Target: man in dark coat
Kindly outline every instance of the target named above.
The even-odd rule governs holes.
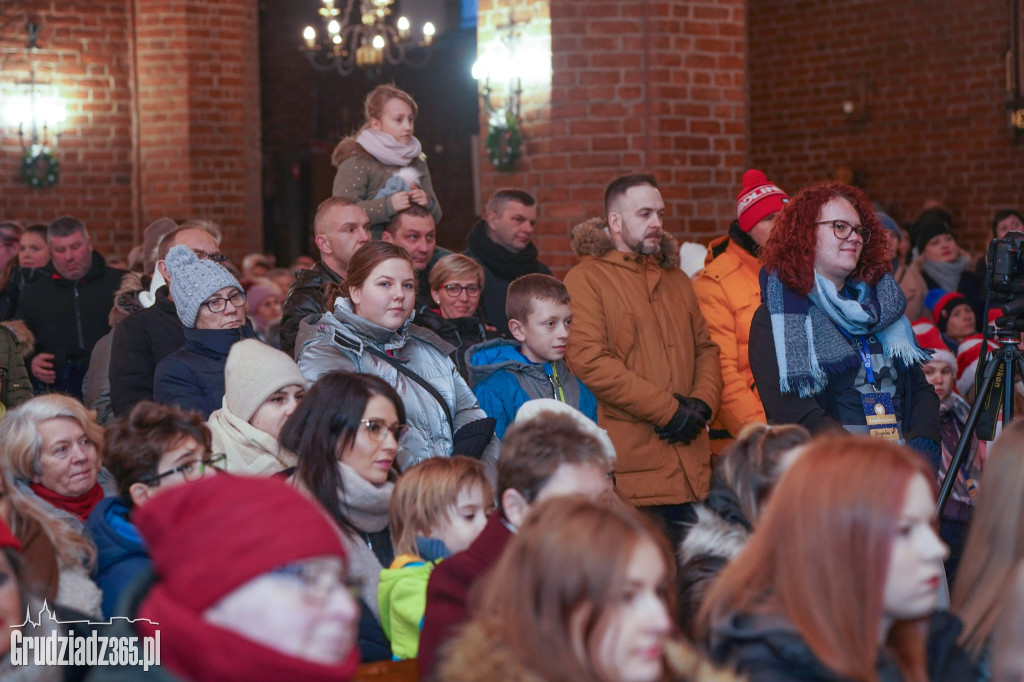
[[[108,315],[124,271],[108,267],[103,257],[94,251],[90,236],[83,222],[71,216],[62,216],[48,226],[47,240],[51,250],[53,274],[29,285],[21,292],[15,317],[24,321],[36,337],[36,355],[30,359],[30,372],[37,388],[82,397],[84,379],[93,347],[100,338],[109,332]]]
[[[116,326],[113,337],[109,372],[111,405],[116,416],[126,416],[136,404],[144,400],[153,400],[154,375],[157,363],[183,346],[185,341],[182,324],[178,317],[175,304],[167,286],[157,289],[153,305],[126,318]],[[171,280],[163,260],[172,246],[179,244],[187,246],[203,258],[211,258],[218,262],[224,257],[220,254],[218,240],[203,227],[182,225],[170,231],[161,239],[157,248],[157,270],[167,283]]]
[[[322,295],[327,284],[339,283],[346,274],[349,260],[355,251],[370,240],[370,221],[365,211],[350,200],[343,197],[330,197],[320,204],[314,219],[315,242],[322,258],[311,270],[299,270],[296,280],[289,289],[283,308],[283,315],[280,327],[281,350],[293,357],[295,341],[300,321],[310,315],[319,315],[328,311]]]
[[[538,260],[538,252],[531,240],[537,219],[537,207],[535,198],[521,189],[500,189],[490,198],[486,207],[484,218],[478,221],[467,238],[468,248],[464,253],[481,264],[485,273],[482,308],[485,320],[507,338],[511,338],[505,313],[505,305],[508,286],[514,279],[527,274],[551,274],[550,269]]]
[[[503,441],[497,476],[499,508],[496,513],[491,514],[483,531],[469,547],[438,564],[430,576],[418,654],[420,677],[427,680],[435,668],[440,648],[468,618],[468,595],[472,587],[496,562],[515,529],[519,527],[533,503],[558,496],[581,494],[595,499],[611,493],[610,473],[613,463],[599,440],[580,424],[587,417],[552,400],[537,403],[553,403],[552,408],[541,407],[509,428]]]

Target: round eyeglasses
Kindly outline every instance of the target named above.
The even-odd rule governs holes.
[[[246,303],[246,295],[243,291],[237,291],[229,297],[225,298],[219,297],[209,299],[203,303],[211,313],[219,313],[224,311],[229,301],[236,308],[240,308]]]
[[[837,239],[844,240],[848,239],[853,231],[860,237],[863,244],[867,244],[870,240],[871,233],[869,228],[863,225],[854,225],[842,220],[828,220],[826,221],[818,221],[814,225],[831,225],[833,232]]]

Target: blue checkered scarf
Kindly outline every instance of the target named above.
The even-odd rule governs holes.
[[[873,287],[862,281],[848,283],[844,290],[852,297],[840,296],[834,284],[816,272],[814,287],[806,297],[787,288],[774,273],[761,273],[763,297],[770,316],[780,376],[780,389],[783,394],[796,393],[801,397],[813,396],[825,389],[830,379],[860,366],[860,355],[839,328],[851,336],[873,335],[881,342],[884,358],[896,360],[903,367],[929,361],[929,355],[918,346],[910,323],[904,315],[906,300],[902,290],[891,275],[887,274]]]

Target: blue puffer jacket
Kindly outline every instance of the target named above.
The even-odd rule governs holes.
[[[107,497],[98,504],[86,521],[86,527],[97,548],[97,560],[92,577],[103,592],[102,611],[106,618],[116,615],[128,615],[115,613],[115,608],[123,591],[137,576],[151,565],[142,541],[135,527],[129,520],[129,507],[118,497]]]
[[[496,420],[495,434],[502,439],[507,428],[514,420],[520,406],[529,400],[543,398],[554,398],[577,409],[597,423],[597,402],[595,396],[576,376],[571,374],[564,360],[542,364],[533,363],[520,352],[518,343],[503,339],[495,339],[475,345],[467,351],[471,385],[482,407],[488,415]]]
[[[211,413],[221,407],[225,389],[224,371],[227,357],[232,345],[239,340],[256,337],[249,322],[241,328],[212,330],[184,329],[185,345],[159,362],[154,375],[154,400],[160,404],[177,406],[185,410],[195,410],[200,412],[204,419],[208,419]]]

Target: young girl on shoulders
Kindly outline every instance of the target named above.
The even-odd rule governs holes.
[[[468,548],[485,526],[487,512],[492,508],[494,492],[480,461],[462,456],[447,458],[431,458],[411,467],[399,479],[391,499],[391,528],[396,557],[390,568],[381,572],[378,593],[381,624],[391,644],[394,659],[416,658],[426,601],[427,582],[434,567],[440,560]]]
[[[342,140],[332,152],[332,163],[338,168],[333,186],[333,195],[351,199],[367,212],[374,229],[378,231],[397,213],[416,203],[430,211],[436,224],[441,221],[442,211],[433,190],[429,172],[420,142],[413,134],[417,106],[411,95],[392,85],[380,85],[370,92],[364,103],[366,121],[358,133]]]

